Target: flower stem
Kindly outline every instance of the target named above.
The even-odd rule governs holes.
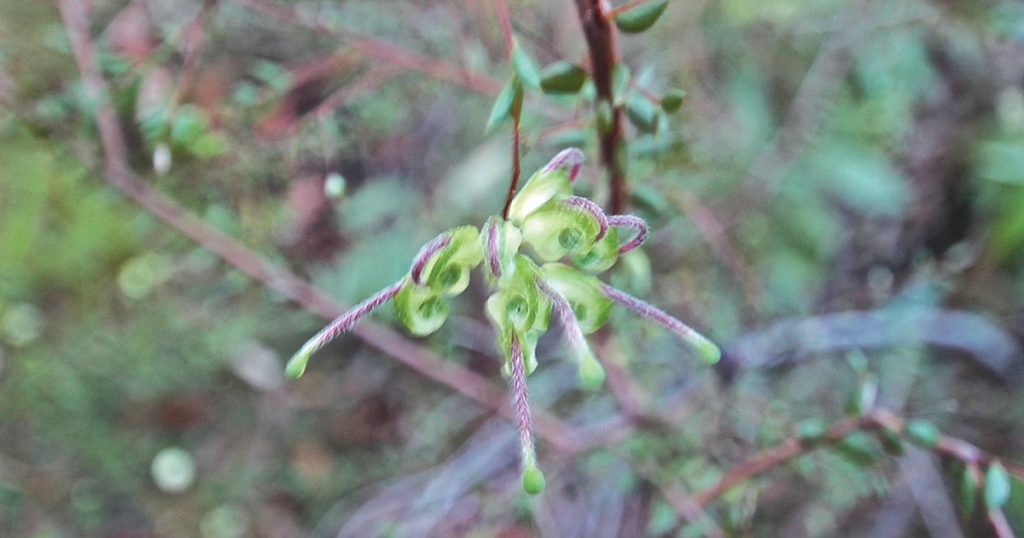
[[[715,344],[683,322],[652,305],[638,298],[632,296],[608,285],[602,285],[601,290],[608,298],[624,307],[640,317],[654,321],[658,323],[692,346],[696,351],[700,359],[707,364],[715,364],[720,359],[721,351]]]
[[[629,241],[620,245],[618,248],[619,255],[624,254],[640,246],[646,239],[648,232],[648,228],[645,221],[642,218],[631,215],[613,215],[607,219],[610,226],[617,228],[623,228],[633,230],[635,234],[633,238]]]
[[[361,319],[395,296],[402,287],[404,279],[382,290],[346,312],[334,320],[306,342],[300,349],[288,362],[286,366],[286,373],[289,378],[296,379],[304,373],[309,359],[314,353],[322,348],[338,336],[354,327]]]

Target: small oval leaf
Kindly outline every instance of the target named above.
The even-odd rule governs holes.
[[[526,85],[532,88],[540,88],[540,75],[534,61],[516,40],[513,45],[510,61],[514,70]]]
[[[540,86],[543,92],[550,94],[575,94],[581,89],[586,79],[586,74],[584,70],[578,66],[565,61],[557,61],[545,67],[540,73]]]
[[[989,467],[985,475],[984,494],[984,498],[985,504],[988,510],[998,510],[1005,504],[1009,497],[1011,488],[1009,478],[1004,467],[998,462],[994,462]]]
[[[627,101],[626,106],[627,114],[631,122],[640,131],[644,133],[652,133],[656,131],[658,122],[657,112],[653,104],[648,100],[639,95],[635,95]]]
[[[905,427],[905,434],[911,441],[925,448],[931,449],[937,445],[940,434],[938,428],[929,421],[920,419],[908,420]]]
[[[522,85],[517,76],[512,76],[506,83],[498,95],[491,109],[489,117],[486,125],[485,132],[489,132],[502,123],[512,112],[515,102],[522,99],[523,91]]]
[[[685,90],[674,88],[665,93],[660,100],[660,104],[663,110],[667,113],[673,113],[680,109],[685,95]]]
[[[617,15],[614,20],[619,29],[626,33],[639,33],[644,31],[651,27],[657,21],[667,8],[667,0],[651,0]]]
[[[966,520],[972,515],[975,510],[977,502],[977,485],[971,472],[970,468],[965,466],[960,473],[959,481],[957,485],[957,501],[959,512],[962,518]]]

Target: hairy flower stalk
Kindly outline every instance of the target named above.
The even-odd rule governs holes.
[[[487,267],[492,278],[496,279],[501,276],[500,256],[498,242],[498,228],[496,224],[492,222],[485,226],[484,233],[484,253]]]
[[[523,353],[517,336],[513,335],[510,346],[510,358],[511,370],[510,383],[512,388],[514,409],[517,417],[521,451],[522,486],[525,491],[532,495],[538,494],[544,489],[545,479],[543,474],[536,465],[536,455],[533,441]]]
[[[616,228],[628,229],[634,231],[635,235],[631,240],[620,245],[618,249],[619,255],[624,254],[640,246],[646,239],[648,233],[648,229],[646,223],[642,218],[631,215],[614,215],[607,218],[609,225]]]
[[[681,321],[656,307],[640,299],[607,285],[602,285],[601,290],[605,296],[639,316],[656,322],[675,334],[694,348],[699,358],[707,364],[714,364],[718,362],[721,354],[720,350],[716,345],[699,333]]]
[[[579,148],[567,148],[560,152],[548,162],[542,170],[542,173],[547,173],[559,169],[566,169],[568,174],[569,182],[572,183],[576,178],[584,160],[584,154]]]
[[[416,255],[411,267],[410,274],[414,283],[418,285],[422,285],[421,274],[426,265],[433,256],[449,245],[452,239],[451,234],[446,232],[436,237],[424,245]]]
[[[585,388],[592,390],[601,386],[605,377],[604,369],[592,353],[568,301],[562,293],[548,285],[542,279],[537,279],[536,282],[539,289],[551,300],[553,308],[563,329],[565,339],[572,350],[573,357],[577,362],[578,371],[581,385]]]
[[[304,372],[311,355],[325,346],[341,334],[350,330],[363,318],[394,297],[402,287],[404,279],[382,290],[346,312],[334,320],[306,342],[292,357],[286,365],[286,373],[289,378],[298,379]]]

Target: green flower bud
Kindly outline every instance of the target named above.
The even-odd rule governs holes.
[[[542,492],[546,485],[546,480],[542,472],[534,465],[530,465],[525,468],[522,473],[522,486],[524,491],[531,495],[536,495]]]
[[[527,217],[556,197],[563,197],[571,195],[571,187],[569,173],[565,169],[557,168],[549,171],[539,171],[532,176],[513,199],[509,207],[509,218],[513,223],[521,225]]]
[[[420,278],[431,290],[440,295],[446,297],[457,295],[467,289],[470,279],[470,271],[483,260],[483,250],[477,229],[472,226],[463,226],[451,230],[445,234],[449,239],[446,245],[428,258],[423,266]]]
[[[522,234],[515,225],[492,215],[485,223],[481,230],[480,239],[484,253],[485,275],[492,286],[508,282],[515,270],[516,259],[522,240]]]
[[[608,270],[618,261],[618,235],[615,228],[609,228],[603,238],[595,243],[587,252],[580,254],[572,254],[572,262],[579,268],[591,273],[598,274]]]
[[[398,318],[413,335],[420,336],[428,335],[436,331],[443,325],[447,318],[449,310],[448,304],[439,294],[428,287],[415,285],[411,280],[407,280],[394,298],[395,310]]]
[[[555,261],[568,254],[582,255],[590,251],[601,229],[599,221],[590,213],[558,204],[551,204],[530,215],[523,225],[523,240],[532,246],[540,258],[549,261]]]
[[[546,282],[564,296],[569,303],[577,320],[581,330],[585,334],[593,333],[607,322],[612,304],[611,300],[602,293],[601,283],[597,278],[580,272],[566,265],[558,263],[548,263],[541,267]]]

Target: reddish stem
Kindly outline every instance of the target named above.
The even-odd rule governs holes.
[[[507,220],[511,204],[516,192],[521,171],[520,156],[520,117],[522,104],[521,100],[517,100],[513,105],[512,116],[513,124],[512,165],[512,171],[505,203],[502,212],[502,218]]]
[[[621,107],[615,106],[612,85],[612,74],[615,65],[619,63],[619,56],[616,43],[616,30],[604,10],[602,0],[576,0],[577,10],[589,51],[592,75],[596,91],[597,103],[605,102],[613,110],[611,126],[605,131],[599,133],[602,164],[607,171],[610,190],[610,213],[617,214],[626,212],[628,195],[623,166],[620,156],[624,149],[623,116]]]

